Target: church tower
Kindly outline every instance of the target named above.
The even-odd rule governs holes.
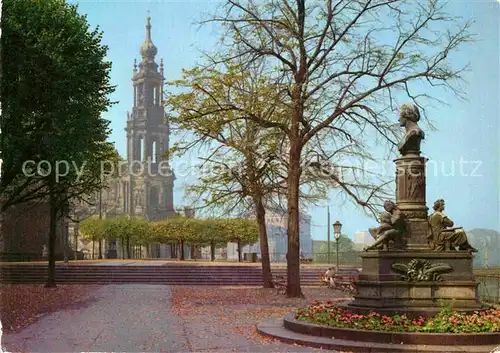
[[[125,130],[127,134],[127,159],[130,173],[123,184],[123,212],[131,216],[143,216],[150,220],[160,220],[174,214],[173,195],[173,183],[175,178],[167,159],[161,157],[169,150],[169,125],[166,120],[162,96],[163,96],[164,72],[162,59],[159,66],[155,61],[155,57],[158,51],[151,38],[151,18],[147,16],[146,29],[146,37],[140,48],[141,60],[139,64],[134,60],[132,83],[133,83],[133,105],[131,113],[127,113],[127,124]]]

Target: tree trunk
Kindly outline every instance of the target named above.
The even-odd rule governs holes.
[[[6,252],[5,251],[5,243],[4,226],[4,211],[1,210],[1,207],[0,210],[0,253]]]
[[[184,241],[180,241],[180,250],[179,248],[180,255],[179,253],[180,257],[179,260],[183,261],[185,260],[184,251]]]
[[[256,216],[258,224],[259,229],[260,243],[261,255],[263,286],[265,288],[274,288],[272,276],[269,251],[268,240],[265,218],[265,209],[262,201],[262,197],[259,195],[254,198],[256,210]]]
[[[238,260],[238,262],[242,262],[242,247],[241,242],[238,238],[237,243]]]
[[[126,238],[126,245],[127,259],[130,259],[130,235],[127,235]]]
[[[74,244],[75,242],[74,251],[74,259],[76,260],[78,259],[77,254],[78,256],[78,244],[79,226],[79,221],[76,221],[74,227]]]
[[[63,235],[62,233],[63,239],[63,259],[64,263],[68,263],[69,259],[68,258],[67,250],[68,244],[68,232],[67,223],[65,222],[63,226]],[[67,215],[63,215],[64,219],[66,216]]]
[[[120,242],[120,243],[122,251],[122,259],[125,259],[126,258],[125,247],[126,243],[125,245],[125,238],[122,236],[121,235]]]
[[[196,246],[192,245],[190,247],[190,258],[191,260],[195,259],[195,247]]]
[[[211,256],[211,261],[215,261],[215,242],[213,241],[212,240],[210,244]]]
[[[300,249],[299,226],[299,195],[300,165],[301,143],[300,138],[291,139],[288,178],[288,238],[287,261],[287,296],[291,298],[304,297],[301,290],[300,279]]]
[[[300,249],[299,226],[299,182],[300,176],[299,172],[300,156],[300,149],[296,148],[292,148],[290,156],[290,165],[288,175],[288,241],[287,264],[287,296],[290,298],[294,298],[303,297],[302,291],[300,285]]]
[[[177,246],[174,244],[170,244],[171,259],[175,259],[177,258],[177,254],[176,252]]]
[[[57,200],[55,192],[51,186],[50,201],[50,218],[48,246],[48,273],[47,282],[45,287],[56,287],[55,274],[55,252],[57,233],[58,209]]]

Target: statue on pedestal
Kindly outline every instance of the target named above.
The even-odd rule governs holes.
[[[359,313],[367,313],[374,311],[381,313],[407,313],[411,315],[431,316],[440,311],[442,302],[449,302],[453,296],[453,311],[469,311],[479,310],[483,306],[479,299],[477,282],[472,269],[474,248],[470,245],[463,228],[451,229],[453,222],[442,213],[444,209],[444,200],[437,200],[434,206],[435,211],[429,218],[426,197],[426,186],[427,180],[425,170],[427,159],[419,154],[424,133],[418,126],[420,115],[415,105],[402,105],[398,121],[405,129],[405,135],[398,147],[401,155],[394,160],[396,168],[396,193],[394,202],[387,201],[383,204],[386,212],[380,213],[380,226],[370,230],[376,241],[372,246],[366,247],[361,255],[363,269],[359,280],[355,282],[357,293],[352,301],[344,305]],[[452,247],[463,251],[447,251]],[[443,276],[452,272],[451,276]],[[429,245],[436,251],[432,252]]]
[[[411,154],[420,155],[420,149],[421,141],[425,138],[425,134],[418,125],[418,121],[420,120],[420,114],[417,106],[415,105],[403,104],[400,109],[400,114],[399,118],[400,126],[404,127],[406,131],[405,135],[403,139],[399,144],[398,148],[402,156],[407,156],[405,155]]]
[[[443,212],[445,208],[445,200],[440,199],[435,201],[433,206],[434,212],[429,218],[429,228],[428,239],[430,247],[435,251],[456,250],[456,249],[464,251],[477,252],[477,249],[473,248],[469,243],[463,227],[453,228],[454,222],[446,216]],[[446,249],[447,245],[449,245],[450,249]]]
[[[370,234],[376,239],[375,243],[370,246],[364,248],[364,251],[373,250],[389,250],[389,246],[392,245],[392,249],[404,249],[406,246],[406,225],[403,214],[401,212],[397,207],[393,201],[385,201],[384,206],[385,212],[382,212],[379,217],[380,224],[378,228],[373,228],[369,229]]]

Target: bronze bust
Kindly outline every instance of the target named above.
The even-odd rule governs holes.
[[[403,139],[399,144],[398,148],[402,156],[410,154],[419,155],[421,142],[425,137],[425,135],[418,125],[418,121],[420,120],[420,113],[416,105],[403,104],[400,109],[399,121],[401,126],[405,128],[405,135]]]

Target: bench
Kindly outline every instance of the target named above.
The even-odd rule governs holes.
[[[286,294],[287,284],[284,276],[275,276],[277,275],[273,276],[273,283],[274,287],[277,289],[277,294],[283,293],[281,294]]]
[[[326,286],[330,288],[333,288],[332,282],[330,277],[328,277],[324,274],[320,274],[321,286]]]
[[[333,282],[334,280],[334,289],[337,289],[345,292],[351,295],[356,294],[357,290],[353,282],[357,280],[357,276],[335,276]]]
[[[356,288],[353,282],[358,279],[359,275],[359,271],[354,269],[340,269],[335,275],[333,279],[334,285],[334,289],[342,290],[342,291],[346,292],[351,295],[356,294]]]

